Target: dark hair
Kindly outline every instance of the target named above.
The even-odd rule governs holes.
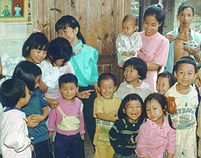
[[[167,71],[165,71],[163,72],[158,74],[157,78],[157,82],[160,77],[167,78],[168,78],[169,84],[170,88],[171,87],[176,83],[176,79],[175,79],[174,75]]]
[[[177,14],[178,16],[180,13],[181,12],[185,9],[187,8],[191,8],[193,14],[194,16],[194,8],[191,4],[187,2],[184,2],[179,6]]]
[[[26,97],[25,90],[26,85],[22,80],[18,79],[9,79],[5,81],[4,81],[1,86],[1,91],[0,96],[1,94],[1,99],[3,107],[15,107],[18,102],[21,99],[19,98],[24,98]]]
[[[158,32],[162,34],[163,32],[163,28],[165,17],[165,13],[163,9],[163,5],[161,4],[154,4],[156,5],[149,6],[145,11],[144,15],[144,19],[148,16],[152,15],[156,15],[155,16],[160,25],[158,29]]]
[[[172,69],[176,72],[178,68],[181,64],[185,64],[184,63],[193,65],[195,69],[195,74],[197,71],[197,66],[195,60],[189,56],[186,56],[182,57],[178,60],[174,66],[174,69]]]
[[[98,86],[100,86],[101,82],[101,81],[110,79],[113,80],[115,87],[117,83],[116,84],[116,79],[114,75],[113,74],[109,72],[110,73],[103,73],[99,75],[98,82]]]
[[[72,55],[73,55],[73,51],[71,46],[68,40],[64,38],[60,37],[59,37],[51,41],[50,42],[48,47],[48,51],[47,55],[49,59],[52,64],[57,60],[60,59],[64,59],[64,63],[62,64],[65,64],[65,62],[69,61]]]
[[[25,57],[29,56],[31,52],[32,49],[35,49],[47,51],[48,46],[49,42],[47,38],[44,34],[40,32],[35,32],[37,33],[32,33],[24,43],[23,45],[22,52],[22,56]]]
[[[138,18],[136,16],[129,14],[125,16],[124,17],[122,21],[122,23],[127,22],[125,21],[131,20],[135,21],[135,24],[138,25]]]
[[[150,94],[146,97],[146,98],[144,102],[145,106],[145,116],[147,119],[147,114],[146,107],[149,102],[153,99],[158,101],[158,102],[161,106],[162,110],[166,116],[167,108],[167,101],[164,95],[157,93],[152,93]],[[168,115],[168,117],[169,125],[174,129],[172,121],[170,115]]]
[[[66,74],[65,74],[61,76],[60,76],[58,81],[59,83],[59,88],[61,88],[62,84],[67,83],[74,83],[77,87],[78,85],[78,79],[77,78],[74,74],[68,73]]]
[[[29,90],[32,91],[35,89],[35,81],[36,77],[42,75],[42,71],[41,71],[40,67],[33,63],[29,61],[23,61],[19,63],[18,63],[16,67],[15,68],[13,75],[13,78],[18,78],[24,81],[26,84]]]
[[[126,61],[125,62],[123,66],[123,71],[125,71],[125,67],[126,68],[130,66],[134,69],[137,70],[139,76],[140,76],[139,80],[140,79],[142,80],[146,78],[147,70],[147,64],[141,59],[136,57],[132,57],[134,58],[131,58]]]
[[[56,32],[59,32],[59,30],[64,30],[68,27],[73,28],[71,29],[75,29],[76,27],[78,28],[78,32],[77,35],[78,39],[80,39],[84,44],[86,43],[85,40],[80,31],[80,27],[79,23],[73,16],[69,15],[64,15],[66,16],[63,16],[56,22],[55,27]]]
[[[142,98],[137,94],[132,93],[134,94],[129,94],[126,96],[125,96],[120,105],[118,112],[118,117],[121,119],[123,119],[127,117],[127,116],[124,111],[126,106],[129,101],[135,100],[140,102],[142,110],[142,113],[139,119],[142,117],[144,118],[144,106]]]

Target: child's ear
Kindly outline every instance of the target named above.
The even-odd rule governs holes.
[[[175,70],[174,72],[174,76],[177,80],[177,75]]]
[[[78,86],[76,92],[78,93],[79,92],[79,88]]]
[[[97,89],[100,94],[100,89],[98,85],[97,88]]]
[[[77,26],[74,30],[74,32],[77,36],[79,29]]]
[[[194,78],[194,82],[195,80],[198,76],[198,73],[196,73]]]

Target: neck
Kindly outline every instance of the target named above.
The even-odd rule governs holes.
[[[189,93],[190,89],[190,86],[185,86],[185,87],[179,84],[176,85],[176,89],[180,94],[184,94],[184,95]]]
[[[71,42],[71,46],[74,47],[79,41],[79,39],[77,37]]]
[[[190,32],[190,28],[188,27],[184,28],[180,27],[179,30],[179,32]]]
[[[128,83],[130,84],[134,87],[138,87],[142,84],[139,79],[137,79]]]
[[[63,101],[68,102],[74,102],[75,101],[75,97],[71,99],[66,99],[62,97]]]

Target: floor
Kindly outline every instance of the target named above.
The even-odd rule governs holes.
[[[86,132],[85,137],[84,143],[85,149],[85,158],[93,158],[94,154],[94,150],[88,135]]]

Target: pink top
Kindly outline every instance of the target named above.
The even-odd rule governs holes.
[[[61,98],[58,98],[57,101],[59,102],[59,106],[65,114],[65,115],[70,116],[77,116],[80,120],[80,128],[76,130],[68,131],[63,131],[56,128],[58,124],[60,124],[62,120],[62,116],[60,112],[56,109],[58,108],[51,109],[50,111],[48,123],[48,130],[51,131],[55,131],[56,129],[56,132],[65,135],[74,135],[78,133],[84,134],[85,133],[84,126],[84,121],[82,109],[83,104],[81,100],[79,98],[75,98],[75,100],[71,102],[66,101]]]
[[[140,32],[140,33],[142,40],[142,46],[139,52],[138,53],[138,57],[145,61],[147,63],[153,63],[158,64],[161,66],[162,66],[166,65],[169,49],[169,43],[168,39],[163,36],[159,33],[157,33],[151,36],[146,36],[144,31],[142,32]],[[155,75],[156,77],[157,71],[148,71],[147,74],[145,81],[146,82],[154,89],[155,89],[156,80],[154,80]]]
[[[146,122],[142,124],[139,130],[139,133],[137,137],[137,146],[136,150],[135,150],[138,157],[141,158],[148,156],[149,156],[152,158],[162,158],[164,153],[167,151],[169,153],[175,153],[176,147],[176,130],[172,129],[169,125],[169,123],[167,118],[165,118],[164,123],[162,126],[157,125],[156,123],[148,119],[147,120]]]

